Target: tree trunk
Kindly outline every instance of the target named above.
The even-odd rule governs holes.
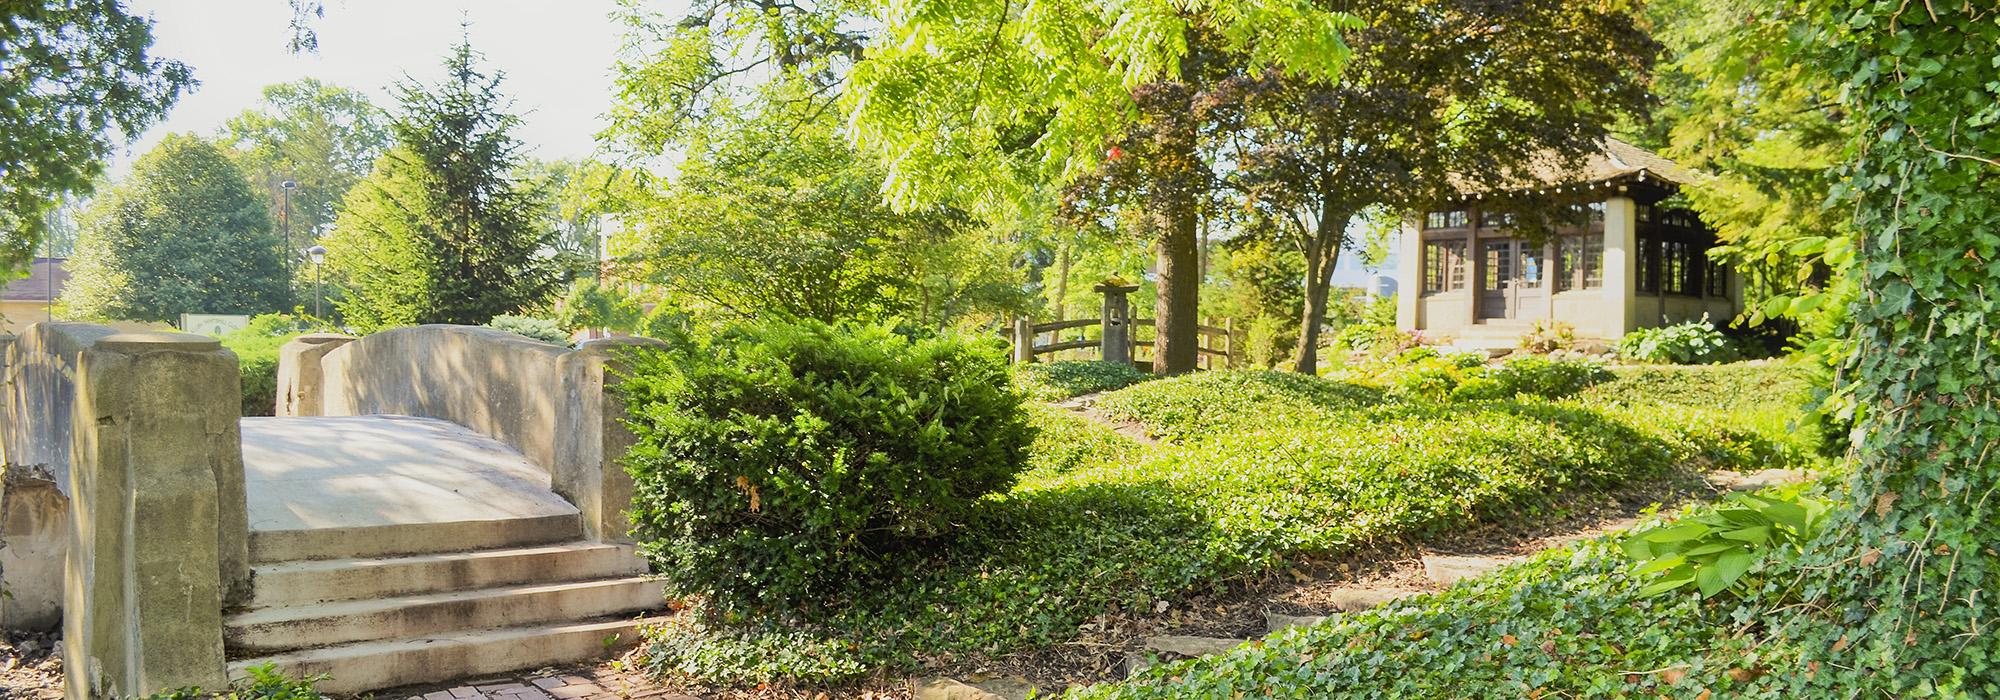
[[[1180,188],[1170,188],[1168,196],[1159,198],[1161,207],[1156,216],[1159,226],[1157,245],[1157,265],[1158,271],[1155,318],[1154,372],[1163,376],[1196,370],[1198,354],[1198,316],[1200,277],[1197,227],[1192,199]]]
[[[1057,266],[1057,280],[1055,288],[1055,299],[1053,305],[1053,321],[1066,321],[1066,300],[1070,278],[1072,264],[1073,244],[1064,243],[1060,248]]]
[[[1306,236],[1305,256],[1307,264],[1306,287],[1298,342],[1294,355],[1294,371],[1304,374],[1317,374],[1317,346],[1330,292],[1331,279],[1345,241],[1347,217],[1323,207],[1316,225],[1316,230]]]

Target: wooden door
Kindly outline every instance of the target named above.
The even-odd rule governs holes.
[[[1507,239],[1481,241],[1479,262],[1481,270],[1479,293],[1479,318],[1484,319],[1504,319],[1512,317],[1511,293],[1516,273],[1515,241]]]
[[[1538,319],[1548,316],[1550,282],[1549,258],[1543,245],[1515,239],[1482,240],[1480,247],[1481,283],[1479,293],[1479,318],[1484,319]]]

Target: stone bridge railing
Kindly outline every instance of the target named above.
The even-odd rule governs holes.
[[[627,541],[631,524],[623,516],[633,489],[617,460],[633,442],[622,421],[623,408],[605,388],[619,348],[658,343],[648,339],[607,339],[574,350],[483,327],[429,325],[378,332],[358,339],[339,335],[308,335],[294,341],[281,350],[276,411],[279,416],[405,415],[449,420],[520,450],[531,463],[550,473],[552,488],[582,510],[589,535],[601,541]]]
[[[187,686],[221,687],[225,679],[221,611],[246,599],[249,589],[246,507],[240,445],[237,359],[211,337],[174,333],[119,333],[99,325],[43,322],[4,342],[4,401],[0,401],[0,458],[8,467],[0,502],[5,549],[0,551],[0,583],[9,593],[0,623],[12,627],[47,626],[61,615],[68,698],[118,697]]]
[[[42,323],[16,337],[0,335],[0,585],[0,627],[63,630],[67,698],[132,697],[184,687],[222,688],[227,683],[222,614],[248,600],[250,585],[247,509],[240,426],[240,371],[237,358],[211,337],[178,333],[124,333],[89,323]],[[601,341],[576,351],[489,329],[427,325],[363,337],[311,335],[287,345],[281,358],[278,414],[289,416],[399,414],[450,420],[515,447],[550,474],[552,487],[582,510],[587,531],[599,540],[623,541],[630,528],[623,515],[633,489],[617,461],[633,440],[622,424],[623,408],[608,390],[619,347],[654,342],[645,340]]]

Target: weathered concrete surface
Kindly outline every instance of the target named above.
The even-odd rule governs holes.
[[[273,416],[322,416],[325,384],[322,360],[326,354],[356,339],[351,336],[322,333],[300,335],[281,348],[276,383],[276,403]]]
[[[0,443],[5,443],[6,463],[22,465],[40,465],[48,470],[58,489],[68,496],[70,485],[71,420],[76,400],[76,374],[82,353],[98,340],[116,333],[108,327],[79,323],[39,323],[26,328],[8,347],[6,366],[6,422],[0,425]]]
[[[68,502],[45,469],[0,463],[0,592],[0,628],[40,632],[57,629],[61,623],[64,563],[68,542]]]
[[[227,617],[225,639],[230,649],[237,652],[268,653],[386,639],[421,638],[456,632],[596,619],[657,609],[664,604],[662,583],[640,575],[621,578],[524,584],[472,590],[425,593],[388,598],[343,601],[257,609]]]
[[[378,332],[331,350],[320,360],[324,391],[320,416],[403,415],[448,420],[516,448],[545,473],[553,469],[557,408],[560,397],[557,360],[570,349],[487,328],[443,325],[429,325]]]
[[[239,375],[236,358],[211,337],[174,333],[105,334],[93,327],[49,329],[53,347],[80,348],[74,372],[74,410],[68,422],[75,440],[69,472],[72,517],[64,596],[64,635],[67,694],[82,699],[136,695],[189,686],[219,687],[225,678],[221,610],[233,600],[248,599],[249,578],[241,458],[238,447]]]
[[[634,495],[633,483],[619,462],[636,440],[624,422],[628,414],[613,388],[627,353],[664,346],[660,341],[641,338],[622,338],[594,341],[558,360],[561,393],[551,487],[578,507],[584,518],[585,528],[593,540],[630,543],[631,522],[625,515]]]
[[[346,558],[536,544],[579,537],[578,509],[550,490],[549,476],[511,447],[444,420],[403,416],[334,417],[242,419],[244,465],[249,489],[249,522],[257,561]]]
[[[382,688],[485,675],[612,656],[638,643],[640,620],[617,620],[466,632],[419,639],[404,639],[335,646],[240,660],[230,663],[230,675],[243,678],[249,667],[268,662],[295,678],[324,673],[333,677],[317,687],[322,693],[353,693]]]
[[[316,561],[289,561],[257,565],[254,571],[255,593],[249,606],[256,608],[400,596],[416,593],[457,591],[564,579],[589,580],[645,575],[650,568],[632,545],[574,542],[562,544],[466,552],[423,554],[389,558],[362,558]]]

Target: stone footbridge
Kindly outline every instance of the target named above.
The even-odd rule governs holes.
[[[276,418],[241,418],[238,360],[211,337],[170,333],[121,334],[90,324],[44,323],[0,342],[0,462],[6,465],[0,510],[0,626],[62,629],[68,698],[125,697],[189,686],[218,688],[254,665],[270,663],[294,675],[332,674],[325,692],[354,692],[585,660],[636,643],[639,620],[663,610],[666,601],[626,536],[631,484],[615,461],[630,444],[620,403],[609,393],[620,348],[648,341],[601,342],[576,351],[485,328],[425,325],[366,336],[308,335],[285,346]]]

